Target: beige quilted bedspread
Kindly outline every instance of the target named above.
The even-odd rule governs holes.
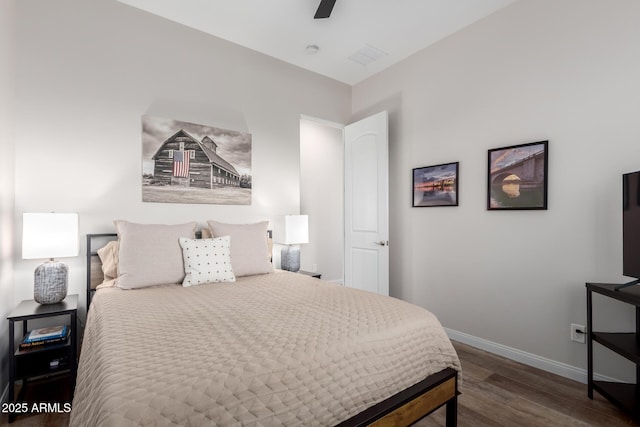
[[[141,425],[166,426],[202,426],[333,425],[447,367],[461,369],[456,353],[435,316],[421,308],[398,300],[344,287],[287,271],[271,274],[239,278],[236,283],[210,284],[187,288],[171,285],[134,290],[102,289],[95,294],[87,320],[71,417],[71,426],[118,426]]]

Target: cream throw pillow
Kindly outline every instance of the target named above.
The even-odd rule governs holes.
[[[267,235],[268,221],[251,224],[227,224],[209,220],[207,222],[214,237],[230,236],[231,250],[231,258],[233,270],[236,277],[259,274],[272,273],[273,269],[268,249],[268,239]]]
[[[180,238],[179,241],[182,250],[185,272],[185,276],[182,286],[187,287],[206,283],[229,282],[235,282],[235,276],[232,268],[230,248],[230,236],[208,239],[194,239]]]
[[[115,222],[118,235],[119,246],[117,287],[125,289],[131,289],[163,284],[173,284],[182,282],[185,276],[182,252],[179,242],[180,237],[194,239],[197,222],[176,225],[140,224],[119,220]]]
[[[103,272],[104,278],[105,281],[115,279],[117,276],[117,261],[118,257],[119,245],[118,241],[111,241],[101,248],[96,251],[101,261],[102,265],[101,267]]]

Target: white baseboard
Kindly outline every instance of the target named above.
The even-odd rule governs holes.
[[[550,359],[510,347],[448,328],[444,328],[449,338],[471,346],[518,362],[573,380],[586,384],[588,377],[588,373],[586,369],[580,368]],[[623,381],[594,373],[595,380],[606,381],[621,382]]]

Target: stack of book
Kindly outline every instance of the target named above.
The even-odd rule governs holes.
[[[64,343],[68,340],[70,333],[70,328],[65,325],[57,326],[38,329],[35,329],[29,332],[24,338],[22,342],[19,346],[20,350],[24,350],[46,345],[59,344]]]

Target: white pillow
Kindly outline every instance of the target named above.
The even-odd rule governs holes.
[[[268,247],[268,221],[251,224],[227,224],[209,220],[207,222],[214,237],[231,236],[231,257],[233,269],[236,277],[259,274],[272,273],[273,269]]]
[[[182,248],[185,272],[185,276],[182,286],[187,287],[206,283],[227,282],[235,282],[235,278],[231,261],[230,239],[229,235],[224,237],[208,239],[195,239],[180,238],[179,243]]]
[[[184,268],[181,248],[178,239],[182,237],[191,238],[195,237],[196,222],[173,225],[147,224],[140,224],[117,220],[115,223],[118,234],[119,247],[117,269],[118,267],[117,287],[125,289],[131,289],[163,284],[170,284],[181,283],[184,278]]]

